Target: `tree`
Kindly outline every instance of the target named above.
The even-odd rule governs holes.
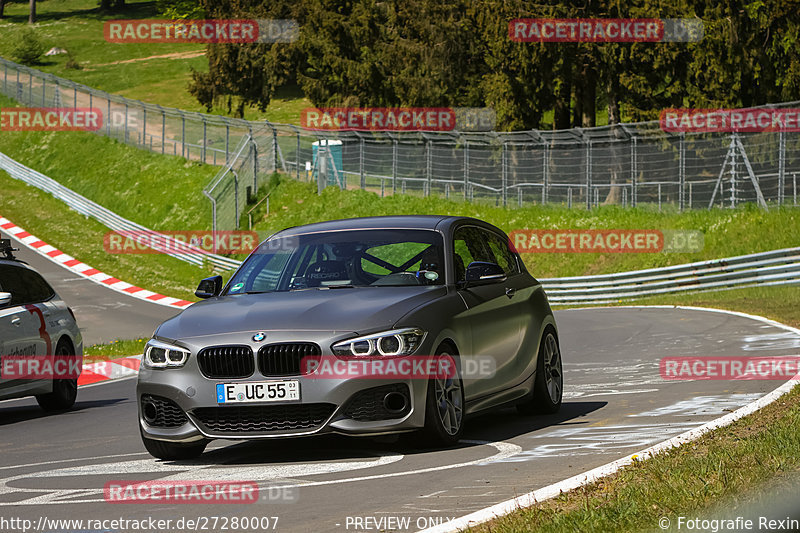
[[[4,11],[6,0],[0,0],[0,19],[4,18]]]
[[[29,24],[35,24],[36,20],[36,0],[30,0],[29,5],[30,3],[29,21],[28,19]]]

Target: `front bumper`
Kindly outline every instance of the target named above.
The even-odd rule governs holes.
[[[424,426],[427,383],[425,379],[378,379],[372,378],[322,379],[312,376],[288,376],[277,378],[261,374],[257,368],[252,376],[240,379],[207,378],[199,370],[196,354],[211,343],[194,340],[180,343],[193,352],[183,368],[151,369],[141,365],[137,387],[139,422],[143,436],[156,440],[185,443],[206,439],[239,439],[246,440],[302,436],[331,433],[351,435],[376,435],[414,430]],[[300,381],[300,401],[228,404],[217,404],[216,387],[218,383],[243,383],[284,379]],[[383,396],[391,392],[404,394],[407,404],[403,409],[388,411],[379,409]],[[165,411],[165,418],[147,421],[143,412],[143,399],[150,404],[154,397],[159,407]],[[213,345],[232,344],[249,344],[255,354],[262,345],[251,343],[241,343],[241,335],[225,339],[213,338]],[[333,337],[322,333],[314,338],[303,338],[322,347],[325,357]],[[272,342],[281,342],[276,334],[268,333]]]

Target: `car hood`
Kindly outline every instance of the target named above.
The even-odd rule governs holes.
[[[446,287],[360,287],[322,290],[316,289],[258,294],[227,295],[195,303],[175,317],[164,322],[155,332],[158,337],[174,340],[236,332],[314,330],[362,333],[393,326],[397,320],[418,306],[445,295]]]

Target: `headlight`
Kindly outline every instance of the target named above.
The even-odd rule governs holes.
[[[152,368],[181,367],[185,364],[188,359],[190,352],[184,348],[151,339],[146,345],[144,352],[144,362],[147,367]]]
[[[333,353],[338,356],[371,356],[378,355],[387,356],[408,355],[413,353],[421,344],[427,332],[417,328],[405,328],[354,338],[340,342],[332,346]]]

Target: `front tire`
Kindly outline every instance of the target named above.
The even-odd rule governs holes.
[[[423,431],[427,442],[436,447],[446,447],[455,445],[461,437],[464,427],[464,391],[457,357],[451,355],[456,351],[444,344],[437,351],[436,358],[448,357],[455,362],[455,371],[453,376],[433,376],[429,378],[426,398],[425,427]]]
[[[146,449],[154,458],[165,460],[185,460],[194,459],[200,456],[204,451],[209,441],[204,440],[189,444],[179,443],[174,443],[150,439],[144,436],[140,428],[141,438]]]
[[[72,407],[76,401],[78,385],[77,384],[78,379],[56,379],[54,376],[52,392],[35,396],[37,402],[43,410],[50,412],[66,411]],[[61,339],[57,345],[55,353],[55,357],[67,357],[74,356],[74,351],[67,340]]]
[[[517,406],[518,411],[523,414],[553,414],[559,411],[562,403],[563,389],[563,375],[562,362],[558,340],[554,331],[548,326],[540,344],[537,360],[537,367],[533,393],[526,402]]]

